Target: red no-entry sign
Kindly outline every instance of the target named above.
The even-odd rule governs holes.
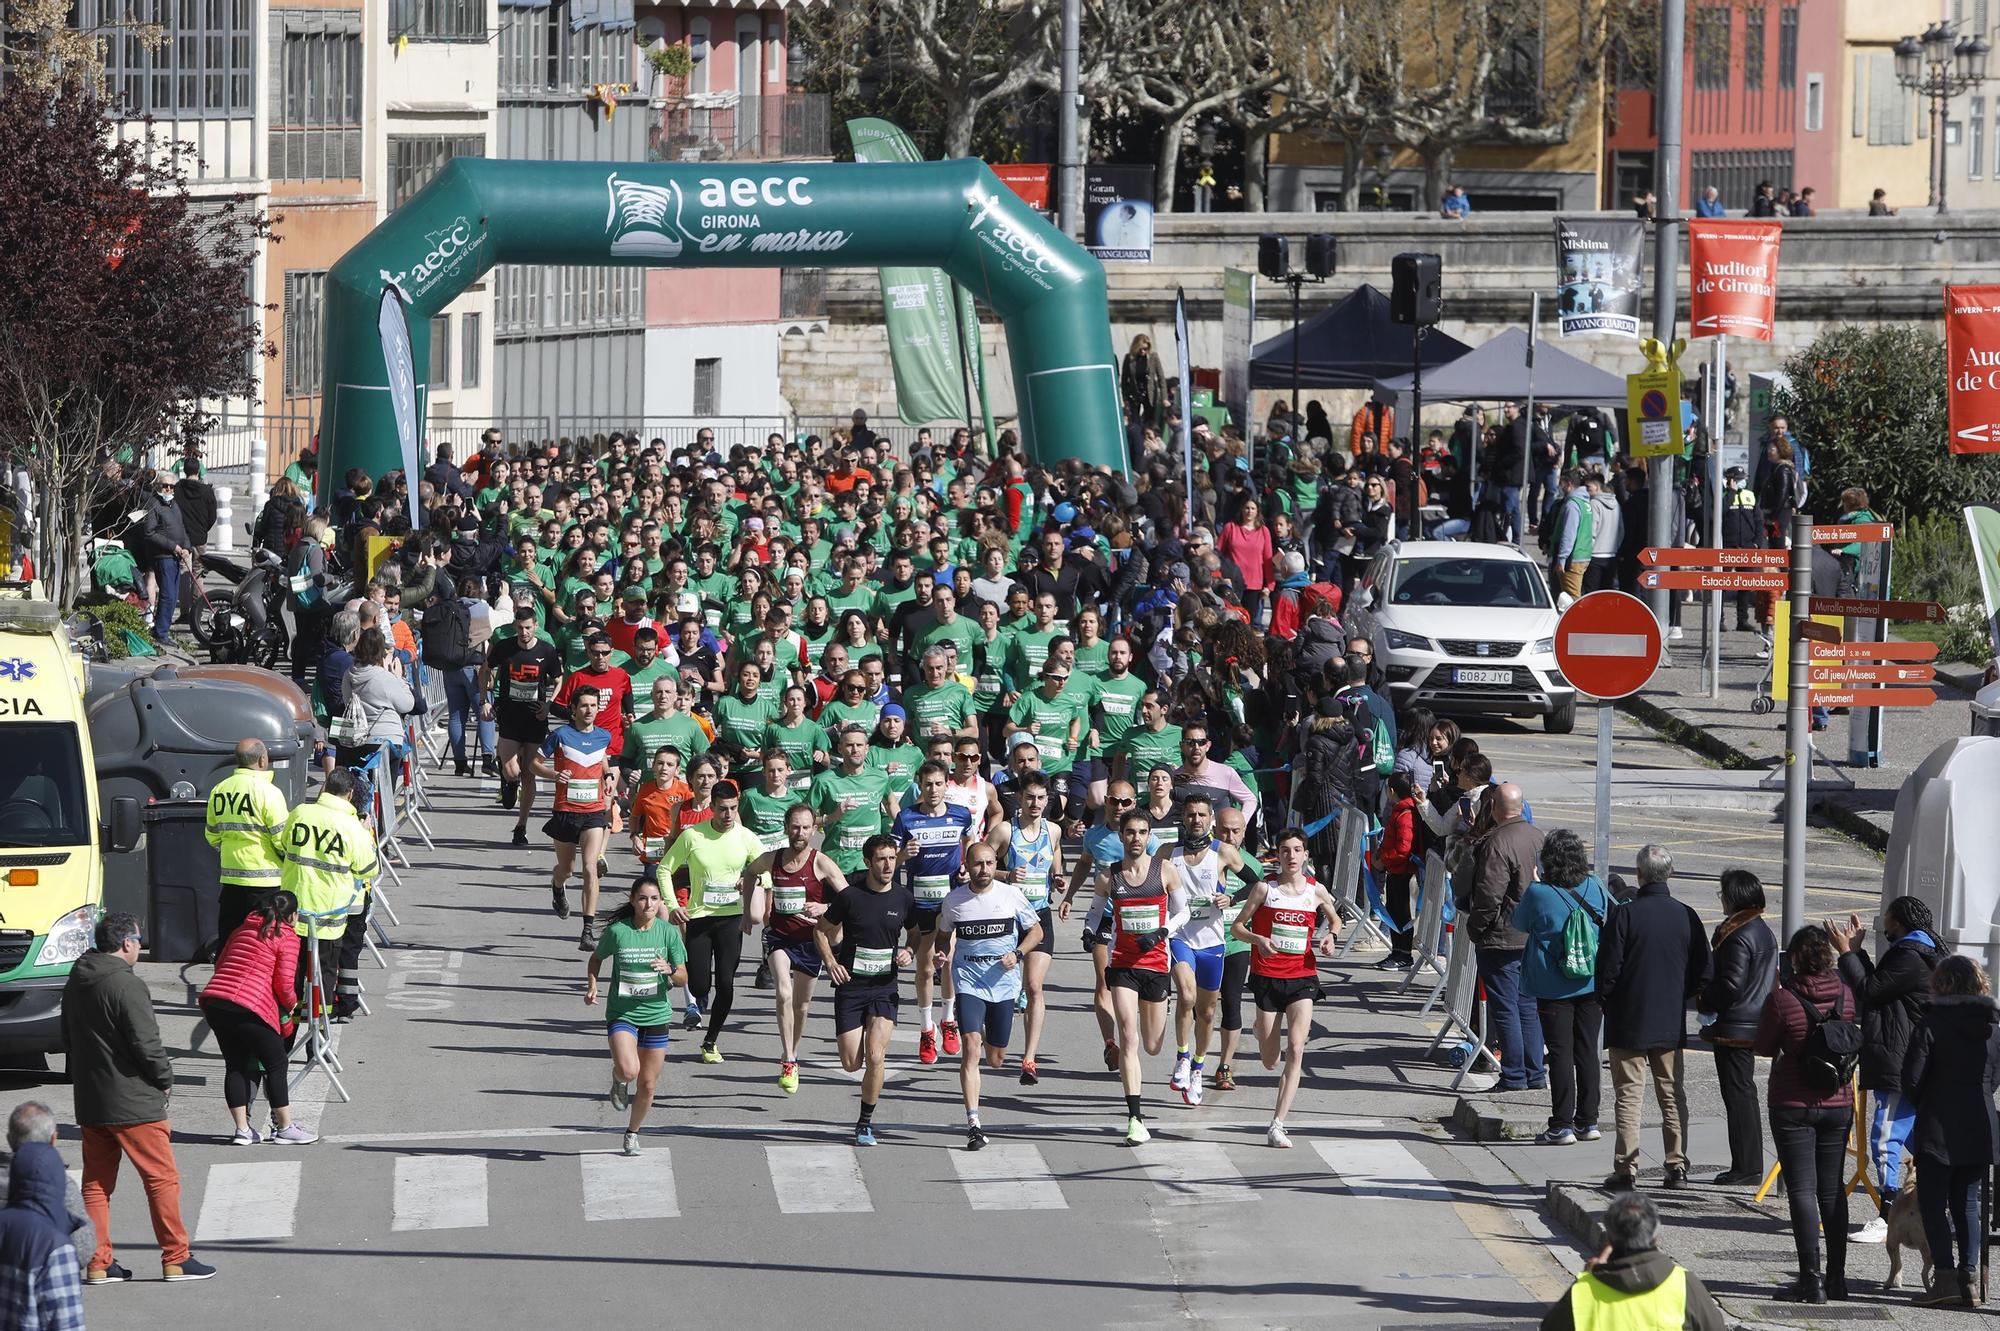
[[[1663,646],[1659,626],[1644,602],[1623,592],[1603,591],[1588,595],[1575,602],[1559,619],[1556,632],[1556,656],[1563,675],[1581,692],[1600,699],[1619,699],[1638,691],[1652,678],[1660,663]]]

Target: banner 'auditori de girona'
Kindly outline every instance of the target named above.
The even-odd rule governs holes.
[[[897,164],[674,164],[539,162],[458,158],[338,262],[326,278],[325,382],[319,475],[331,486],[354,465],[379,475],[402,464],[378,319],[381,292],[393,284],[407,301],[412,360],[428,364],[430,317],[497,263],[782,267],[915,265],[939,267],[999,314],[1010,344],[1021,434],[1030,455],[1047,462],[1069,457],[1120,469],[1126,462],[1102,267],[975,161]]]
[[[1947,359],[1949,368],[1948,417],[1951,453],[2000,452],[2000,285],[1947,286],[1945,296]]]
[[[1699,219],[1688,222],[1691,278],[1690,328],[1692,337],[1727,335],[1770,341],[1775,320],[1775,298],[1782,223],[1772,220],[1730,219]]]

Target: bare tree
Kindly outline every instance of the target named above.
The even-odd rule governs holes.
[[[1144,5],[1122,0],[1127,9],[1151,11],[1135,25],[1149,33],[1149,42],[1122,40],[1114,47],[1124,72],[1115,85],[1124,105],[1156,117],[1162,124],[1156,159],[1156,207],[1170,211],[1175,195],[1179,160],[1189,125],[1203,115],[1218,114],[1247,99],[1261,104],[1280,83],[1280,74],[1265,55],[1261,35],[1242,5],[1231,0],[1188,0],[1178,5]],[[1122,1],[1104,0],[1106,10]]]

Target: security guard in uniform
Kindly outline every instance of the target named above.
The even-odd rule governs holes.
[[[348,930],[365,929],[365,894],[379,870],[375,836],[353,806],[353,798],[359,784],[352,769],[337,767],[326,776],[323,792],[315,801],[292,810],[281,836],[283,888],[294,894],[299,903],[298,934],[308,935],[308,916],[319,924],[319,972],[323,978],[340,970],[343,937]],[[303,997],[311,980],[308,966],[299,967],[298,990]],[[340,1001],[358,1001],[358,993],[349,992]]]
[[[1606,1246],[1541,1320],[1541,1331],[1723,1331],[1727,1324],[1718,1305],[1701,1281],[1657,1248],[1659,1214],[1652,1202],[1640,1194],[1626,1194],[1615,1198],[1600,1218]]]
[[[280,887],[282,867],[280,840],[288,815],[287,802],[275,784],[267,748],[261,740],[246,737],[235,748],[236,770],[210,792],[205,821],[205,839],[220,852],[220,895],[217,948],[234,932],[248,914],[255,894]]]

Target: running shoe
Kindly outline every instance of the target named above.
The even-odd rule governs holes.
[[[1267,1131],[1267,1145],[1280,1149],[1289,1149],[1292,1144],[1288,1133],[1282,1122],[1273,1121]]]
[[[704,1042],[701,1047],[700,1058],[704,1064],[720,1064],[725,1060],[714,1042]]]
[[[1184,1090],[1187,1084],[1191,1069],[1191,1059],[1185,1054],[1179,1054],[1176,1059],[1170,1079],[1170,1088],[1177,1091]]]
[[[1212,1082],[1212,1089],[1220,1091],[1230,1091],[1236,1089],[1236,1084],[1231,1065],[1223,1064],[1218,1067]]]
[[[1534,1138],[1535,1144],[1549,1146],[1566,1146],[1576,1144],[1577,1138],[1573,1129],[1567,1127],[1547,1129]]]
[[[163,1280],[167,1282],[183,1282],[205,1280],[217,1274],[216,1268],[199,1261],[190,1255],[178,1264],[168,1264],[163,1266]]]
[[[641,1154],[638,1132],[628,1130],[622,1136],[621,1153],[628,1157],[635,1157]]]
[[[131,1272],[114,1261],[107,1267],[88,1271],[83,1282],[88,1285],[95,1285],[128,1282],[132,1280]]]
[[[1016,1004],[1016,1013],[1024,1014],[1029,1010],[1030,1002],[1025,988],[1017,997]]]
[[[578,950],[587,953],[594,952],[597,945],[597,932],[594,922],[586,922],[580,932]]]
[[[989,1139],[980,1126],[975,1123],[968,1127],[967,1151],[978,1151],[987,1144]]]
[[[961,1051],[960,1033],[957,1024],[953,1021],[947,1020],[942,1023],[942,1052],[948,1056],[957,1056]]]
[[[571,914],[571,908],[567,898],[566,890],[561,887],[553,887],[552,892],[552,908],[558,919],[568,919]]]
[[[600,856],[597,861],[597,870],[601,880],[602,879],[609,876],[609,868],[608,861],[604,858]]]
[[[241,1147],[254,1145],[260,1143],[263,1139],[256,1128],[247,1125],[241,1128],[236,1129],[230,1141],[231,1145]]]
[[[1128,1126],[1125,1139],[1128,1145],[1140,1145],[1149,1142],[1151,1138],[1151,1133],[1141,1118],[1134,1116],[1128,1119]]]
[[[855,1146],[872,1147],[876,1145],[876,1138],[871,1124],[858,1124],[855,1131]]]
[[[1578,1140],[1585,1142],[1595,1142],[1601,1139],[1602,1133],[1598,1124],[1593,1123],[1577,1130]]]
[[[530,845],[525,825],[517,825],[512,831],[511,846],[518,848],[526,848]]]
[[[787,1094],[795,1094],[799,1086],[798,1066],[796,1062],[787,1062],[782,1065],[781,1075],[778,1080],[779,1087]]]
[[[934,1031],[926,1030],[921,1033],[919,1054],[920,1062],[926,1065],[936,1064],[938,1056],[936,1035]]]
[[[1106,1069],[1110,1071],[1118,1071],[1120,1064],[1120,1051],[1114,1041],[1106,1041],[1104,1045],[1103,1058]]]
[[[683,1030],[691,1031],[699,1028],[703,1021],[703,1013],[699,1001],[690,996],[686,1002],[683,1024]]]
[[[630,1107],[630,1092],[626,1082],[618,1076],[614,1069],[609,1092],[610,1106],[616,1111],[624,1111]]]
[[[760,990],[767,990],[772,988],[774,983],[772,975],[769,957],[767,955],[760,963],[753,981],[753,987]]]
[[[1203,1101],[1203,1073],[1199,1070],[1191,1068],[1183,1093],[1184,1103],[1191,1107],[1199,1107]]]
[[[320,1140],[317,1134],[297,1124],[293,1123],[272,1133],[267,1139],[271,1144],[288,1145],[310,1145]]]
[[[500,785],[499,797],[497,802],[499,807],[512,809],[516,806],[519,789],[519,782],[508,780],[503,778]],[[524,829],[516,828],[516,835],[524,837]]]
[[[1885,1242],[1888,1236],[1889,1228],[1886,1218],[1878,1215],[1868,1221],[1848,1236],[1850,1243],[1863,1244],[1880,1244]]]
[[[1031,1086],[1038,1084],[1038,1069],[1036,1061],[1032,1059],[1024,1059],[1021,1066],[1020,1084]]]

